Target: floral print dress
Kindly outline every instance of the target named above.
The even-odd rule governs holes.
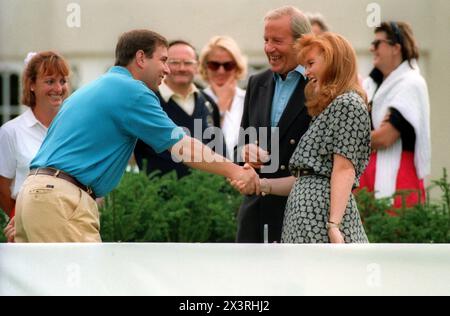
[[[282,243],[330,243],[326,226],[329,218],[330,198],[330,180],[333,167],[333,157],[335,153],[350,160],[355,168],[356,175],[354,187],[358,186],[360,177],[368,163],[370,152],[370,135],[371,131],[369,114],[362,98],[355,91],[349,91],[339,96],[319,115],[312,120],[310,127],[300,141],[290,161],[290,169],[294,175],[299,169],[313,169],[316,175],[302,176],[298,178],[290,194],[286,207],[282,235]],[[355,201],[354,196],[350,194],[341,229],[346,243],[364,243],[368,242]]]

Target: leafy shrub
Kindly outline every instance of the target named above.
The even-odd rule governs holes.
[[[160,177],[154,174],[149,177],[143,173],[126,173],[117,189],[112,192],[106,199],[101,211],[102,239],[106,242],[234,242],[236,230],[236,214],[242,199],[229,185],[223,178],[196,171],[193,171],[191,175],[178,180],[175,173],[170,174]]]
[[[363,190],[357,194],[357,200],[364,225],[370,241],[373,243],[450,243],[450,185],[448,182],[447,173],[444,169],[444,175],[439,181],[433,181],[433,186],[429,189],[438,188],[442,191],[442,199],[436,203],[429,200],[430,192],[428,192],[428,200],[423,204],[418,205],[413,208],[404,208],[398,211],[398,216],[393,217],[385,211],[390,209],[389,199],[379,200],[375,200],[372,194]]]
[[[450,243],[449,222],[449,215],[447,211],[435,205],[430,205],[426,206],[420,205],[414,208],[399,210],[399,216],[393,217],[383,212],[373,215],[365,219],[365,225],[369,240],[373,243]]]
[[[196,171],[191,175],[178,180],[175,173],[160,177],[153,175],[149,177],[142,173],[126,173],[117,189],[107,197],[101,210],[101,233],[104,242],[233,242],[236,234],[236,214],[243,198],[230,187],[223,178]],[[442,197],[437,201],[431,201],[428,196],[426,203],[409,209],[405,208],[398,211],[399,215],[394,218],[385,212],[390,208],[389,199],[376,200],[372,194],[363,190],[356,195],[361,216],[370,241],[374,243],[450,243],[450,186],[445,169],[441,180],[433,181],[432,189],[440,189]],[[0,228],[3,229],[7,222],[7,217],[0,210]],[[0,243],[6,240],[0,232]]]
[[[0,209],[0,243],[2,243],[6,242],[6,238],[3,233],[3,229],[6,225],[8,221],[8,219],[5,213]]]

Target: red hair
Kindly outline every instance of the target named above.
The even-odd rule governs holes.
[[[322,55],[324,60],[325,66],[324,78],[322,78],[322,85],[319,91],[315,91],[315,85],[310,80],[305,89],[306,103],[310,116],[317,116],[330,105],[331,102],[338,96],[344,93],[352,90],[359,94],[367,104],[367,99],[366,94],[360,84],[358,79],[356,54],[350,43],[343,37],[337,34],[329,32],[326,32],[320,35],[315,35],[311,34],[305,35],[298,41],[297,46],[300,51],[298,55],[298,60],[299,64],[306,65],[306,56],[314,47],[318,48]]]
[[[68,77],[70,72],[68,63],[66,61],[61,55],[51,51],[37,53],[29,62],[24,71],[22,81],[23,81],[22,104],[23,104],[32,108],[36,106],[36,98],[34,93],[31,89],[31,85],[35,83],[38,76],[47,76],[60,75],[64,77]]]

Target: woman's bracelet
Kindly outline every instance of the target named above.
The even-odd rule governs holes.
[[[337,228],[337,229],[341,230],[342,226],[341,223],[336,223],[329,221],[328,221],[326,225],[326,227],[328,230],[333,228]]]
[[[261,191],[262,191],[261,195],[264,196],[270,195],[272,191],[272,187],[268,179],[264,178],[262,179],[261,180]]]

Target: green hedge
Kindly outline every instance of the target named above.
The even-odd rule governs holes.
[[[432,181],[432,185],[428,190],[428,199],[425,204],[416,206],[413,208],[404,208],[398,211],[398,216],[392,217],[385,212],[389,209],[389,199],[379,200],[374,199],[373,194],[362,191],[356,196],[361,214],[370,242],[375,243],[450,243],[450,185],[448,181],[447,171],[444,170],[443,177],[437,181]],[[430,201],[430,192],[437,189],[441,192],[441,199],[438,201]],[[397,193],[402,195],[405,193]]]
[[[222,178],[195,171],[192,175],[179,180],[173,175],[165,176],[160,179],[154,177],[148,178],[142,174],[126,174],[119,187],[107,198],[105,206],[102,210],[102,236],[105,241],[174,242],[233,242],[236,230],[235,216],[242,198],[238,193],[234,192]],[[438,201],[429,201],[410,209],[405,208],[399,211],[399,216],[393,217],[385,213],[389,208],[389,199],[376,200],[371,193],[363,191],[357,195],[358,204],[369,239],[372,243],[450,243],[450,193],[447,175],[444,169],[444,176],[438,181],[433,181],[433,188],[439,188],[443,197]]]
[[[6,225],[7,223],[7,217],[5,213],[0,209],[0,230],[1,228],[0,235],[0,243],[2,243],[6,242],[6,238],[3,234],[3,229]]]
[[[191,175],[178,180],[174,173],[159,178],[155,176],[148,177],[144,174],[126,173],[117,189],[112,192],[105,200],[104,205],[101,209],[101,230],[103,241],[108,242],[233,242],[236,234],[236,216],[242,197],[230,187],[223,178],[206,174],[195,170]],[[372,194],[362,191],[356,197],[369,240],[373,243],[450,243],[450,187],[445,170],[444,175],[439,181],[433,181],[432,190],[440,189],[442,197],[437,201],[428,201],[423,205],[419,205],[414,208],[400,210],[398,218],[385,214],[389,206],[388,200],[375,200]],[[0,214],[0,228],[6,225],[6,215]],[[0,233],[0,242],[4,242],[4,237]]]
[[[175,173],[164,176],[160,178],[154,175],[149,177],[142,173],[126,173],[117,189],[106,198],[104,207],[101,208],[102,240],[108,242],[233,242],[236,234],[236,215],[243,198],[233,190],[223,178],[196,171],[191,175],[178,180]]]

